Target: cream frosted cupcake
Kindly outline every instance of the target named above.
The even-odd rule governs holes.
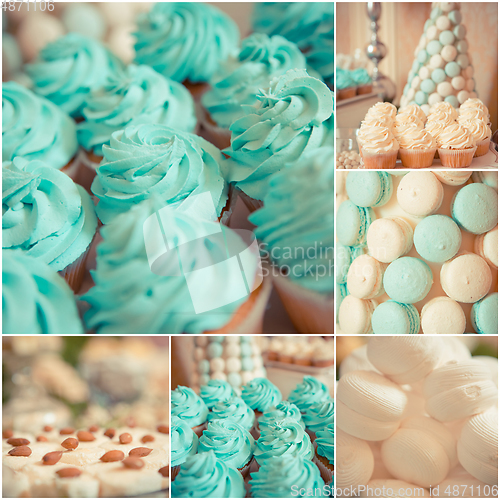
[[[459,111],[460,115],[464,114],[470,109],[474,110],[478,109],[485,115],[489,118],[489,111],[485,104],[481,100],[477,98],[469,98],[460,106]]]
[[[443,120],[452,121],[456,120],[458,117],[458,112],[450,103],[442,101],[433,105],[430,109],[427,119],[429,121],[439,121]]]
[[[366,114],[365,119],[370,118],[376,118],[381,116],[385,116],[390,118],[391,120],[395,120],[397,112],[397,108],[393,104],[386,102],[379,102],[374,105],[370,108]]]
[[[399,116],[404,116],[408,117],[413,116],[419,119],[424,125],[427,120],[427,116],[420,106],[416,104],[410,104],[400,109],[396,117],[396,121]]]
[[[358,134],[358,139],[361,145],[360,152],[366,169],[391,169],[395,168],[399,148],[399,144],[391,130],[385,127],[371,127]]]
[[[395,130],[405,128],[409,126],[414,126],[419,129],[423,129],[425,120],[423,120],[415,114],[398,114],[394,122],[394,134],[397,138],[397,134]]]
[[[408,127],[403,135],[397,137],[398,139],[400,148],[399,152],[403,166],[411,168],[422,168],[431,167],[437,147],[436,140],[429,132],[415,127]]]
[[[439,137],[443,130],[448,126],[454,123],[454,121],[448,118],[443,120],[437,121],[430,121],[428,120],[425,126],[425,130],[433,136],[436,141],[438,149],[440,142]],[[437,160],[440,157],[437,149],[434,156]]]
[[[316,453],[314,458],[314,462],[318,467],[323,478],[326,484],[333,484],[334,456],[334,424],[330,423],[316,433]]]
[[[477,120],[481,120],[488,126],[490,122],[489,115],[485,113],[482,109],[478,108],[466,108],[460,112],[458,119],[459,124],[464,121]]]
[[[449,124],[439,135],[438,148],[440,159],[444,167],[457,168],[469,167],[476,150],[475,142],[472,134],[468,129],[457,123]]]
[[[472,119],[468,120],[461,117],[459,119],[459,124],[469,130],[473,137],[477,148],[474,157],[484,156],[489,150],[489,145],[492,133],[490,128],[483,120],[479,119]]]

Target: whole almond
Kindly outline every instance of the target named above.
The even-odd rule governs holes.
[[[99,428],[97,425],[93,425],[91,426],[90,426],[88,430],[91,432],[95,433],[96,432],[100,429]]]
[[[4,429],[2,433],[3,439],[8,439],[12,437],[13,435],[13,431],[9,429]]]
[[[128,417],[125,422],[127,426],[132,428],[136,427],[137,424],[135,419],[133,418],[135,417]]]
[[[77,448],[79,444],[79,442],[77,439],[73,438],[66,438],[61,444],[61,446],[68,450],[73,450]]]
[[[65,435],[74,434],[75,430],[74,428],[68,427],[60,430],[60,435]]]
[[[115,436],[116,432],[115,429],[111,428],[108,428],[103,434],[111,439]]]
[[[76,468],[71,467],[67,468],[61,469],[55,472],[61,478],[71,478],[80,476],[82,473],[82,471]]]
[[[47,426],[44,426],[43,430],[46,432],[51,432],[53,429],[53,427],[49,425],[45,425]]]
[[[145,444],[145,443],[150,442],[156,441],[155,440],[155,438],[151,435],[146,435],[141,438],[141,442]]]
[[[45,455],[42,459],[43,464],[48,465],[55,465],[61,459],[62,455],[62,451],[53,451],[55,452],[50,452]]]
[[[144,461],[137,457],[127,457],[122,462],[125,467],[129,469],[140,469],[144,467]]]
[[[18,456],[27,457],[31,455],[32,451],[28,446],[18,446],[11,449],[8,453],[9,455],[14,456]]]
[[[28,439],[22,438],[16,438],[12,437],[7,440],[7,443],[13,446],[22,446],[30,444],[30,442]]]
[[[90,442],[95,440],[96,439],[94,435],[90,432],[86,431],[78,431],[77,436],[78,440],[82,442]]]
[[[124,433],[119,436],[119,440],[121,444],[128,444],[132,442],[132,436],[128,433]]]
[[[105,462],[109,462],[122,461],[125,457],[124,453],[120,450],[113,450],[104,454],[100,459],[101,461]]]
[[[160,433],[169,434],[169,426],[165,425],[160,425],[157,427],[157,431]]]
[[[165,466],[165,467],[160,468],[158,472],[164,477],[169,477],[169,466]]]
[[[40,435],[41,436],[37,436],[36,440],[38,441],[36,442],[48,442],[48,441],[47,437]]]
[[[153,450],[149,448],[143,447],[138,447],[133,449],[129,451],[129,456],[134,457],[141,457],[148,456]]]

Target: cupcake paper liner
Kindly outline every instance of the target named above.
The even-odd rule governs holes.
[[[222,150],[229,147],[231,142],[231,132],[227,129],[222,128],[213,122],[205,109],[198,102],[197,109],[197,114],[200,126],[200,135],[218,148]]]
[[[364,148],[361,148],[361,154],[363,161],[365,169],[381,169],[379,170],[395,169],[398,152],[397,150],[392,152],[382,153],[371,153],[367,152]]]
[[[313,459],[313,463],[315,463],[319,470],[322,478],[325,482],[325,484],[329,485],[333,485],[333,471],[326,467],[318,458],[316,454]]]
[[[74,293],[78,293],[83,283],[85,277],[86,265],[87,258],[92,245],[92,241],[87,248],[78,259],[64,269],[58,272],[63,277],[70,287]]]
[[[251,213],[263,207],[263,201],[259,200],[256,200],[250,197],[240,189],[237,189],[237,193],[239,197],[240,197],[247,207]]]
[[[76,174],[73,180],[79,184],[83,187],[89,192],[91,192],[91,186],[94,179],[96,175],[96,170],[99,166],[100,162],[95,162],[99,157],[91,153],[81,149],[77,157],[78,166]]]
[[[225,207],[222,209],[221,214],[219,218],[219,222],[225,226],[230,227],[230,221],[232,216],[234,212],[234,209],[236,205],[238,197],[235,192],[235,189],[233,185],[230,185],[228,191],[228,200]]]
[[[179,472],[181,467],[180,465],[178,466],[172,466],[171,469],[171,481],[173,481]]]
[[[361,85],[356,88],[356,94],[359,95],[371,94],[373,89],[372,84],[364,84],[366,85]]]
[[[311,442],[314,442],[316,438],[316,434],[313,431],[306,427],[305,431],[309,436],[311,440]]]
[[[489,150],[490,140],[489,138],[488,138],[481,141],[477,144],[477,147],[475,152],[474,157],[478,157],[486,155]]]
[[[342,89],[337,89],[336,92],[336,96],[337,100],[342,100],[355,97],[356,95],[356,87],[348,87],[350,88]]]
[[[438,149],[441,162],[444,167],[453,168],[464,168],[470,166],[473,158],[476,151],[476,147],[460,150],[443,149],[441,148]]]
[[[75,181],[75,177],[79,167],[79,162],[78,157],[79,153],[77,153],[65,166],[61,168],[61,171],[65,173],[67,175],[74,181]]]
[[[426,168],[431,167],[435,156],[436,148],[424,149],[404,149],[400,148],[399,153],[403,166],[409,168]]]
[[[290,318],[298,331],[305,334],[324,334],[333,335],[334,327],[334,299],[333,294],[325,296],[299,286],[286,277],[281,275],[273,276],[274,284],[287,311]]]

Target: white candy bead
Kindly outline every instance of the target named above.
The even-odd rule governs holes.
[[[383,442],[381,448],[382,460],[389,471],[397,478],[423,487],[434,486],[444,480],[450,468],[450,464],[446,451],[438,440],[432,435],[422,430],[401,428],[388,439]]]
[[[337,388],[337,412],[336,423],[339,428],[356,437],[371,441],[379,441],[387,438],[398,429],[407,401],[407,396],[401,388],[386,378],[374,372],[368,371],[353,371],[340,378]]]
[[[254,365],[255,368],[261,368],[263,367],[263,363],[262,356],[253,356],[252,358]]]
[[[224,355],[227,357],[236,357],[240,356],[241,352],[241,348],[239,344],[228,344],[226,343],[224,347]]]
[[[440,54],[434,54],[430,59],[428,65],[433,69],[444,68],[445,64],[445,62],[443,58]]]
[[[456,76],[451,80],[451,84],[454,89],[457,90],[462,90],[465,86],[465,79],[461,76]]]
[[[244,385],[246,384],[254,378],[253,376],[253,372],[251,371],[242,371],[241,374],[243,386]]]
[[[467,90],[463,90],[458,93],[457,98],[460,104],[462,104],[470,97],[469,92],[465,91]]]
[[[497,388],[490,378],[491,374],[487,367],[479,361],[470,360],[452,363],[437,368],[424,380],[423,393],[426,400],[426,410],[429,415],[442,422],[446,422],[461,419],[484,411],[497,403]]]
[[[433,92],[435,93],[430,94],[428,100],[428,104],[432,107],[433,105],[443,101],[443,98],[437,92]]]
[[[429,498],[431,497],[428,489],[422,488],[404,481],[393,479],[387,479],[385,478],[379,479],[371,479],[366,486],[366,490],[363,490],[360,495],[361,498],[388,498],[388,494],[392,498]]]
[[[440,2],[439,5],[442,11],[447,12],[457,9],[457,3],[447,2]]]
[[[366,344],[354,350],[344,359],[340,365],[339,372],[340,377],[350,372],[358,370],[363,370],[372,371],[380,373],[372,364],[368,359],[367,354],[367,346]]]
[[[348,434],[339,429],[336,429],[336,484],[337,490],[350,490],[351,486],[356,489],[359,485],[365,485],[369,480],[372,474],[374,467],[374,459],[373,454],[368,444],[364,441]]]
[[[412,100],[415,96],[415,90],[413,88],[409,88],[407,94],[407,102],[405,103],[405,107],[406,106],[408,102]]]
[[[416,382],[427,376],[438,364],[442,355],[443,346],[442,339],[435,337],[429,338],[421,336],[397,336],[393,337],[377,336],[369,340],[367,352],[369,361],[381,372],[393,381],[399,384],[407,384]]]
[[[498,481],[498,410],[495,408],[483,413],[472,417],[464,426],[457,444],[458,459],[465,470],[477,479],[489,485],[496,485]]]
[[[446,97],[453,94],[453,88],[450,82],[446,81],[442,82],[437,85],[437,93],[443,97]]]

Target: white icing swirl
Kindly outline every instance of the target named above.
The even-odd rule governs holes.
[[[400,109],[398,115],[396,118],[396,121],[399,116],[414,116],[418,118],[422,123],[426,123],[427,117],[425,113],[422,109],[421,107],[416,104],[410,104]]]
[[[459,119],[459,124],[468,129],[473,136],[476,143],[478,143],[486,139],[491,139],[492,132],[490,128],[483,120],[477,119],[468,120],[464,119]]]
[[[469,130],[463,126],[457,123],[453,123],[445,128],[439,135],[438,143],[440,148],[445,149],[457,150],[473,148],[475,144],[474,138]]]
[[[421,150],[428,149],[432,149],[437,147],[437,143],[434,137],[427,131],[418,128],[414,126],[407,129],[406,133],[401,136],[397,137],[401,149],[417,149]]]
[[[400,148],[398,142],[390,130],[386,127],[375,126],[375,127],[366,128],[359,131],[358,138],[364,150],[370,153],[384,153],[396,151]]]

